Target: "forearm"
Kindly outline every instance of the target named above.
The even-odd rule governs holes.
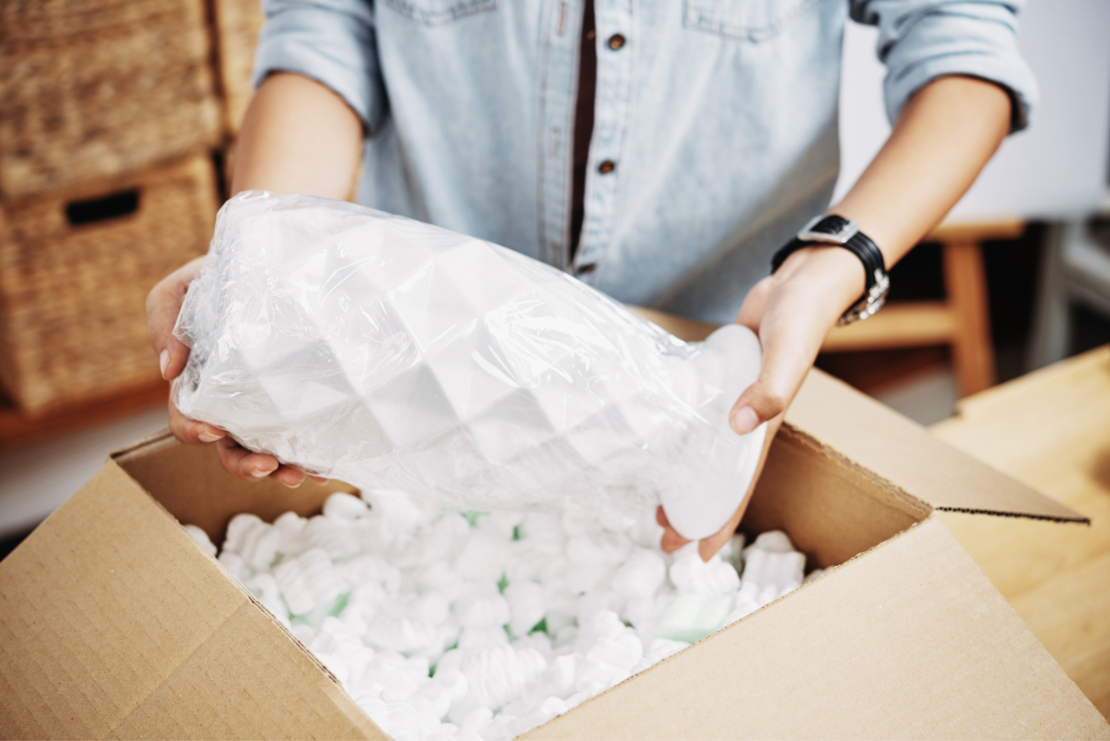
[[[281,193],[302,193],[337,199],[347,198],[354,184],[362,147],[362,125],[358,117],[342,98],[321,83],[298,74],[278,73],[267,78],[255,95],[246,114],[236,146],[232,194],[247,190],[268,190]]]
[[[906,104],[887,142],[845,198],[829,211],[859,222],[863,231],[881,247],[888,269],[935,227],[968,189],[1009,131],[1012,104],[1007,92],[993,83],[966,77],[943,77],[925,86]]]
[[[904,108],[889,140],[842,202],[829,211],[857,221],[882,250],[887,268],[893,265],[943,218],[968,188],[1009,130],[1010,104],[1008,94],[994,84],[968,78],[950,77],[931,82],[915,95]],[[729,418],[733,427],[740,435],[781,414],[789,405],[817,354],[828,331],[844,311],[863,294],[865,283],[859,260],[849,251],[825,245],[795,250],[773,275],[759,282],[748,294],[736,320],[758,332],[764,348],[760,379],[741,394]]]

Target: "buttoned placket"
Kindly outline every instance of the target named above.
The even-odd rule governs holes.
[[[568,256],[573,138],[579,50],[583,7],[581,0],[554,0],[546,5],[543,27],[538,108],[539,138],[537,165],[538,187],[538,256],[545,262],[564,270],[568,267]]]
[[[609,247],[615,221],[622,178],[621,157],[630,109],[635,52],[633,0],[595,0],[595,14],[597,33],[597,76],[593,130],[590,142],[585,191],[585,211],[582,231],[572,272],[586,282],[595,282],[597,273],[595,268],[601,264]]]

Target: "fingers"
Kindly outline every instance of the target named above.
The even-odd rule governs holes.
[[[664,528],[664,533],[661,539],[660,547],[664,552],[669,553],[674,552],[691,541],[678,534],[669,523],[664,510],[662,506],[658,506],[656,513],[656,520],[658,524]]]
[[[217,441],[216,445],[223,468],[234,477],[251,482],[255,482],[271,477],[290,488],[297,488],[302,484],[307,476],[305,472],[293,466],[283,465],[273,456],[262,453],[255,453],[244,448],[228,436]]]
[[[189,444],[208,444],[225,438],[226,433],[215,426],[185,417],[171,401],[168,406],[169,426],[174,437],[180,441]]]
[[[763,352],[760,373],[755,383],[744,390],[733,405],[729,418],[730,425],[737,434],[747,434],[761,424],[782,414],[794,398],[815,358],[828,328],[823,322],[791,318],[783,319],[774,312],[774,307],[769,307],[762,326]]]
[[[765,367],[757,381],[746,389],[736,401],[730,413],[729,424],[737,434],[743,435],[752,431],[761,424],[783,413],[797,391],[808,370],[809,365],[801,364],[794,367]]]
[[[735,534],[746,508],[746,497],[744,504],[739,507],[727,524],[716,533],[699,541],[698,548],[699,555],[704,562],[708,562]]]
[[[758,333],[763,350],[761,370],[758,380],[741,394],[730,414],[730,423],[737,434],[744,434],[781,413],[789,406],[813,363],[828,332],[842,312],[859,296],[863,286],[858,260],[847,250],[834,247],[813,247],[797,251],[788,258],[776,273],[755,285],[746,297],[736,321]]]
[[[304,471],[292,466],[285,465],[281,465],[271,476],[289,488],[296,488],[300,486],[308,476]]]
[[[170,429],[176,439],[189,444],[207,444],[216,443],[222,466],[234,477],[248,481],[257,481],[272,475],[275,479],[292,488],[300,487],[307,475],[304,471],[292,466],[280,465],[275,456],[247,451],[215,426],[185,417],[171,401],[168,408]],[[204,258],[200,257],[180,268],[157,284],[148,296],[146,306],[151,344],[158,356],[163,377],[169,380],[177,377],[185,367],[191,349],[172,334],[188,287],[203,266]],[[314,480],[324,484],[328,479],[312,476]]]
[[[298,488],[308,476],[303,470],[292,466],[280,465],[276,458],[267,454],[253,453],[240,446],[222,430],[206,423],[186,418],[171,401],[168,406],[170,428],[176,439],[188,444],[209,444],[216,441],[222,467],[234,477],[248,481],[258,481],[271,475],[281,483],[291,488]],[[311,476],[318,483],[326,483],[328,478]]]
[[[793,399],[814,362],[826,335],[838,316],[837,312],[804,291],[805,286],[780,285],[768,299],[759,318],[758,330],[763,352],[760,371],[757,381],[743,391],[733,406],[729,416],[729,423],[737,434],[747,434],[759,425],[783,413]]]
[[[728,522],[716,533],[698,542],[698,553],[704,562],[708,562],[731,538],[736,532],[747,508],[766,461],[774,437],[781,425],[783,417],[781,415],[769,421],[766,435],[754,476],[740,504]],[[665,529],[660,544],[663,552],[671,553],[691,542],[676,532],[670,524],[664,510],[660,505],[656,512],[656,522]]]
[[[170,380],[178,376],[184,368],[189,354],[189,347],[176,338],[172,333],[188,287],[203,265],[204,257],[194,260],[174,272],[158,283],[151,291],[147,298],[146,307],[151,345],[158,356],[163,377]]]
[[[279,462],[274,456],[258,453],[254,453],[240,446],[232,439],[226,437],[216,442],[221,464],[228,473],[237,478],[247,481],[258,481],[277,471],[279,467]]]

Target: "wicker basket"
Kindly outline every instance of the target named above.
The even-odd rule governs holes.
[[[149,345],[144,299],[154,284],[190,259],[205,252],[212,233],[217,202],[213,163],[206,155],[191,157],[168,166],[69,192],[67,197],[45,197],[5,210],[0,225],[0,379],[24,416],[34,417],[112,397],[157,382],[160,376],[157,360]]]
[[[78,184],[137,171],[218,143],[221,135],[220,108],[215,92],[204,0],[87,0],[11,0],[0,4],[0,164],[0,195],[8,203]]]
[[[229,129],[233,134],[238,132],[252,95],[251,76],[255,52],[264,18],[260,0],[215,0],[215,17],[218,39],[221,81],[224,92]]]

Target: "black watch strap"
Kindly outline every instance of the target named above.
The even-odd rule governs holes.
[[[799,249],[814,245],[840,246],[856,255],[863,265],[865,274],[865,289],[862,297],[841,316],[839,324],[848,324],[871,316],[883,306],[890,285],[882,253],[871,239],[858,230],[858,225],[840,216],[828,215],[813,220],[793,239],[772,256],[772,274],[776,271],[791,254]]]
[[[776,272],[789,255],[801,248],[817,245],[839,246],[849,250],[858,257],[863,265],[865,273],[865,294],[871,290],[886,274],[883,255],[875,243],[861,231],[856,231],[846,242],[842,243],[813,240],[803,240],[795,237],[772,256],[772,273]],[[831,234],[840,230],[848,220],[836,215],[828,215],[812,227],[810,231],[824,231],[827,227]]]

